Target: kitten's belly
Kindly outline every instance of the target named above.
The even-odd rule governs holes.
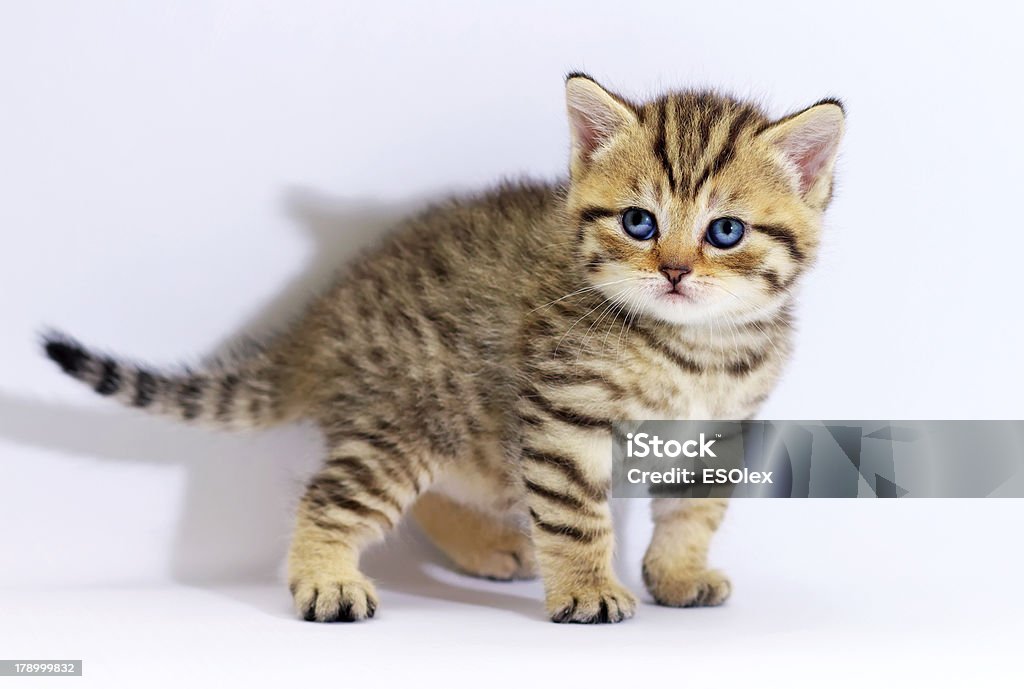
[[[488,435],[475,439],[472,448],[456,462],[445,467],[444,471],[431,486],[430,491],[441,494],[459,503],[490,514],[503,515],[513,512],[525,512],[521,491],[517,487],[516,475],[512,472],[500,441],[496,436]]]

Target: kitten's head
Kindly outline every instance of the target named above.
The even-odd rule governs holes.
[[[676,93],[638,105],[607,91],[587,76],[575,74],[567,79],[567,99],[572,140],[568,210],[578,228],[577,252],[589,280],[607,296],[668,322],[689,323],[756,320],[772,313],[788,302],[792,285],[817,254],[822,213],[831,197],[834,161],[844,125],[844,112],[838,101],[828,100],[777,121],[769,120],[757,107],[709,92]]]

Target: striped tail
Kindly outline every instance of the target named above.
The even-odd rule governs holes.
[[[45,336],[43,342],[46,355],[58,364],[64,372],[88,385],[101,395],[113,398],[125,405],[196,424],[234,430],[265,427],[291,420],[297,416],[287,403],[279,382],[280,376],[265,356],[256,355],[236,365],[202,372],[185,371],[177,374],[169,374],[90,351],[71,338],[58,333]]]

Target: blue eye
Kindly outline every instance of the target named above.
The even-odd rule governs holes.
[[[634,207],[628,209],[623,212],[621,220],[622,226],[625,232],[635,239],[643,241],[652,239],[657,234],[657,224],[653,214],[646,210]]]
[[[709,226],[706,235],[707,241],[713,246],[720,249],[728,249],[734,247],[743,237],[745,230],[743,222],[735,218],[725,217],[713,220]]]

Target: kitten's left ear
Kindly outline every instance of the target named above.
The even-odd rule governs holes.
[[[566,98],[572,141],[572,156],[571,169],[574,174],[589,162],[612,139],[627,128],[638,123],[637,114],[625,100],[607,91],[587,75],[575,73],[568,76],[566,83]]]
[[[761,135],[782,155],[784,163],[792,170],[795,182],[801,195],[813,207],[824,208],[831,194],[833,168],[840,141],[844,132],[845,114],[841,102],[834,100],[828,100],[785,118],[767,128]]]

